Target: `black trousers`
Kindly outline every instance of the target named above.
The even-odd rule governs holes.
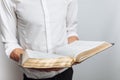
[[[55,76],[51,78],[43,79],[35,79],[27,78],[27,77],[24,73],[24,79],[22,80],[72,80],[73,73],[73,69],[71,68],[69,68],[63,72],[62,73]]]

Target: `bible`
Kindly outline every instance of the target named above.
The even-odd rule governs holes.
[[[91,57],[108,48],[112,46],[114,44],[104,41],[82,41],[78,40],[80,41],[75,41],[72,43],[60,46],[54,49],[53,53],[44,53],[39,51],[29,50],[31,49],[26,49],[24,54],[22,54],[20,60],[20,64],[23,66],[21,67],[30,68],[61,68],[70,67],[75,63],[77,62],[78,63],[82,62],[87,59]]]

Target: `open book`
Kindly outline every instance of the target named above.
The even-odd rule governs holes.
[[[104,41],[75,41],[75,42],[65,45],[59,47],[55,49],[53,53],[43,53],[39,51],[35,51],[27,49],[26,49],[25,53],[21,56],[20,61],[21,65],[26,68],[58,68],[71,67],[75,62],[79,62],[78,63],[83,61],[100,52],[112,46],[112,44]]]

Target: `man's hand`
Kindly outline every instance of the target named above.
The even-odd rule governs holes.
[[[24,50],[20,48],[17,48],[13,50],[10,55],[10,58],[18,62],[20,57],[20,55],[24,53]]]
[[[76,36],[72,36],[68,38],[68,42],[69,44],[75,41],[79,40],[80,39]]]
[[[10,55],[10,58],[18,62],[20,57],[20,55],[24,53],[24,50],[20,48],[17,48],[13,50]],[[49,72],[52,71],[58,71],[64,68],[54,68],[44,69],[40,69],[30,68],[36,70]]]

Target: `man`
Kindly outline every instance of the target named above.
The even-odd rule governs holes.
[[[15,61],[19,61],[20,54],[24,54],[23,53],[25,49],[29,49],[43,52],[44,53],[51,53],[53,52],[55,48],[59,47],[59,46],[74,42],[74,41],[78,40],[78,36],[76,32],[77,20],[77,10],[78,12],[77,0],[0,0],[0,23],[1,21],[0,27],[2,34],[2,40],[4,44],[5,48],[5,51],[8,57],[9,57]],[[34,69],[24,69],[24,68],[20,66],[20,68],[24,73],[24,80],[72,80],[72,75],[73,73],[72,68],[58,69],[47,69],[43,70],[39,69],[40,70]]]

